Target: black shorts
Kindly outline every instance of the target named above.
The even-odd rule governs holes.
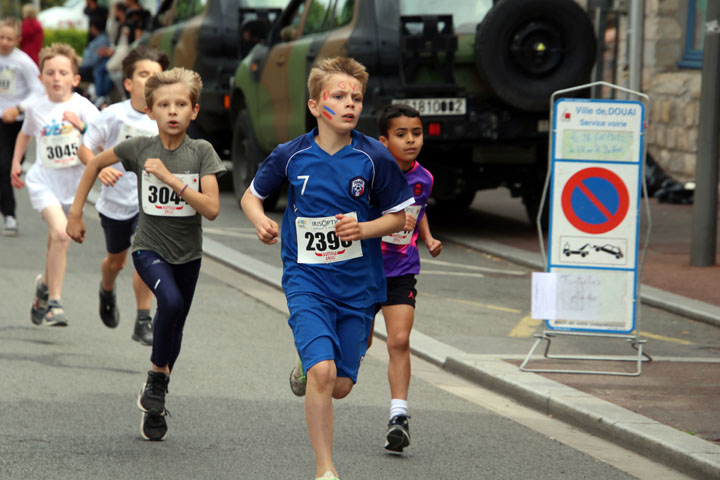
[[[414,274],[409,274],[396,277],[389,277],[386,279],[387,291],[387,300],[376,307],[376,313],[380,310],[381,306],[402,305],[409,305],[415,308],[417,291],[415,288],[416,282],[416,278]]]
[[[131,237],[135,232],[138,222],[139,214],[127,220],[115,220],[105,216],[103,214],[99,214],[101,220],[101,224],[104,231],[106,243],[106,249],[108,253],[113,254],[121,253],[129,248],[131,244]]]

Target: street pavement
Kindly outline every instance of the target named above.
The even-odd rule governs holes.
[[[117,330],[109,331],[96,320],[97,264],[104,254],[101,241],[72,247],[65,288],[66,310],[79,313],[66,330],[34,328],[27,319],[33,277],[41,266],[44,249],[44,224],[28,207],[25,192],[19,192],[21,236],[2,240],[2,279],[4,295],[2,321],[2,420],[4,440],[0,442],[0,478],[137,478],[153,470],[161,478],[258,478],[307,478],[308,456],[305,432],[301,427],[302,402],[288,402],[285,378],[293,359],[291,338],[283,315],[256,299],[273,294],[260,285],[252,287],[259,295],[249,300],[229,286],[236,271],[277,287],[280,269],[205,236],[205,255],[233,269],[209,274],[204,266],[192,315],[199,319],[189,323],[185,338],[202,339],[199,346],[187,341],[170,388],[172,398],[177,398],[169,441],[161,445],[142,442],[137,434],[139,415],[132,404],[147,365],[149,350],[130,341],[130,322],[126,319]],[[704,420],[711,431],[720,432],[715,405],[719,388],[717,361],[659,361],[645,364],[639,378],[584,375],[551,375],[520,372],[518,356],[470,354],[460,345],[454,346],[415,331],[412,340],[414,355],[443,369],[503,393],[557,419],[562,419],[697,478],[720,478],[720,446],[674,427],[668,419],[675,410],[694,417],[698,404],[713,413]],[[557,478],[626,478],[616,470],[603,470],[582,456],[544,443],[524,430],[512,447],[498,443],[497,433],[517,428],[507,423],[493,424],[493,419],[456,399],[439,396],[413,411],[421,417],[439,416],[434,425],[426,425],[436,439],[427,449],[438,449],[431,462],[416,451],[391,478]],[[340,455],[350,458],[346,478],[380,478],[366,472],[398,467],[371,447],[375,434],[338,423],[338,438],[356,437],[351,444],[339,444]],[[526,234],[479,241],[447,228],[446,242],[455,241],[505,257],[537,254]],[[380,419],[385,415],[384,397],[358,388],[341,412],[365,427],[367,410]],[[628,405],[628,397],[644,403],[649,393],[666,401],[668,411],[647,415],[641,406]],[[384,382],[382,364],[371,354],[363,364],[363,377],[381,386]],[[448,437],[445,407],[456,413],[452,425],[466,425],[459,435],[474,435],[471,446]],[[453,465],[478,455],[476,470],[454,471]],[[413,396],[421,397],[434,386],[415,382]],[[528,458],[526,447],[551,460],[547,465]],[[702,300],[678,294],[678,309]],[[707,277],[697,284],[709,291],[718,283]],[[681,391],[695,397],[696,405],[676,398]],[[383,338],[382,322],[376,322],[376,336]],[[99,236],[99,226],[86,218],[87,224]],[[510,448],[515,455],[496,464]],[[303,475],[277,473],[296,471],[299,462]],[[120,286],[122,295],[130,296],[129,286]],[[693,278],[714,270],[695,270]],[[707,341],[717,351],[717,337]],[[270,417],[266,423],[249,420]],[[21,365],[21,376],[12,372]],[[226,358],[237,352],[230,364]]]
[[[692,206],[661,204],[651,198],[651,235],[643,267],[640,294],[644,308],[651,313],[650,306],[684,315],[686,323],[703,322],[707,333],[706,344],[698,346],[694,357],[675,355],[654,356],[652,340],[644,347],[653,362],[613,362],[550,360],[536,354],[526,367],[537,369],[603,370],[622,373],[642,372],[639,376],[535,373],[520,372],[518,366],[525,357],[506,353],[478,354],[452,333],[452,323],[445,324],[447,343],[414,330],[411,343],[414,354],[459,375],[519,400],[551,416],[564,420],[698,478],[720,478],[720,416],[717,405],[720,389],[720,299],[716,292],[720,279],[720,267],[692,267],[688,266]],[[537,234],[524,218],[525,213],[519,200],[510,199],[505,191],[478,193],[471,211],[454,217],[429,210],[434,233],[442,239],[541,271],[543,265]],[[230,243],[211,240],[204,245],[207,254],[279,288],[281,269],[229,247]],[[632,357],[633,349],[610,344],[612,353]],[[376,336],[384,338],[383,322],[376,322]],[[504,223],[502,228],[487,230],[483,225]],[[639,321],[653,322],[651,314]],[[643,212],[643,232],[648,219]],[[568,340],[555,339],[556,345]],[[536,353],[542,353],[542,344]]]
[[[85,244],[70,247],[62,300],[71,324],[65,328],[37,327],[29,319],[34,277],[42,269],[46,235],[45,223],[30,209],[26,191],[18,191],[20,235],[14,238],[0,237],[0,289],[3,293],[0,314],[0,479],[274,479],[313,479],[314,464],[304,423],[303,402],[289,392],[288,378],[295,356],[282,293],[206,256],[185,332],[184,346],[171,380],[166,404],[171,413],[168,440],[148,443],[139,436],[140,414],[134,402],[149,365],[150,349],[131,341],[133,309],[130,268],[124,269],[116,283],[122,318],[117,329],[108,329],[98,319],[97,300],[100,261],[104,255],[104,243],[96,212],[88,205],[85,215],[88,232]],[[533,478],[682,479],[686,477],[534,411],[417,358],[413,362],[412,407],[413,444],[404,456],[388,455],[382,448],[388,409],[387,353],[379,339],[363,362],[360,381],[348,399],[336,402],[335,456],[342,480],[391,478],[401,480],[448,478],[497,479]],[[218,245],[208,240],[209,251]]]

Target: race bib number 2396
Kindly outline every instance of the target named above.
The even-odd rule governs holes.
[[[342,241],[335,232],[335,225],[338,220],[334,217],[319,217],[315,218],[303,217],[297,217],[296,224],[298,263],[313,264],[326,264],[338,262],[363,256],[361,241]],[[356,218],[356,213],[352,212],[344,215]]]
[[[196,210],[191,206],[167,184],[158,179],[153,175],[143,171],[141,182],[141,203],[144,213],[148,215],[171,217],[181,217],[192,216],[196,214]],[[199,191],[199,176],[196,172],[195,174],[173,174],[189,186],[187,188]]]

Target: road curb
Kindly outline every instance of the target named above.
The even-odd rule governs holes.
[[[642,303],[696,320],[716,326],[720,326],[720,307],[700,301],[692,299],[650,286],[641,284],[640,289],[640,299]],[[505,259],[514,263],[539,270],[544,269],[544,261],[539,253],[518,248],[487,240],[480,240],[460,235],[450,235],[443,238],[472,249]]]
[[[685,472],[699,478],[720,478],[720,447],[598,398],[531,372],[521,372],[518,367],[495,357],[471,355],[415,330],[412,332],[411,351],[416,356],[489,389],[499,392],[542,412],[609,440],[679,471]],[[203,240],[204,254],[213,259],[278,289],[282,289],[281,283],[282,269],[264,263],[224,245],[205,236]],[[387,335],[384,322],[375,322],[374,336],[385,340]]]
[[[626,409],[536,374],[520,371],[516,366],[499,359],[475,359],[471,354],[458,357],[447,357],[443,365],[446,370],[509,396],[535,409],[620,445],[677,470],[699,478],[720,478],[720,447]]]

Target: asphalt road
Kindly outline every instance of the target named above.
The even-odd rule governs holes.
[[[295,479],[313,477],[314,465],[303,419],[303,402],[289,392],[287,377],[295,359],[282,293],[207,259],[204,263],[185,335],[183,350],[173,373],[167,405],[171,412],[169,438],[161,443],[144,442],[139,435],[140,414],[134,401],[149,366],[149,349],[130,340],[133,307],[129,268],[122,273],[117,286],[122,315],[118,329],[108,330],[97,317],[98,265],[104,254],[103,237],[92,206],[86,209],[87,244],[71,246],[63,296],[70,327],[57,329],[32,326],[28,318],[34,277],[43,267],[46,236],[44,222],[29,208],[26,191],[18,193],[21,236],[14,238],[0,237],[0,287],[3,291],[0,318],[0,479],[242,478]],[[342,479],[403,479],[470,478],[475,479],[684,478],[679,474],[531,410],[415,359],[411,398],[413,444],[405,456],[385,455],[382,447],[389,400],[384,343],[376,342],[362,365],[360,381],[348,399],[336,403],[335,458]],[[470,349],[474,340],[509,339],[506,332],[526,311],[511,302],[514,295],[485,301],[468,285],[455,311],[433,304],[448,301],[449,293],[436,289],[419,308],[418,327],[431,334],[435,328],[445,340],[464,339]],[[249,236],[239,211],[224,198],[221,220],[207,226],[226,232],[215,236],[239,240],[246,255],[265,248],[270,259],[276,253]],[[482,319],[473,318],[483,307],[474,305],[461,315],[466,297],[473,301],[522,310],[504,324],[504,336],[485,331]],[[440,258],[452,263],[516,271],[519,267],[467,251],[448,245]],[[427,280],[487,281],[528,282],[527,277],[504,272],[490,277],[424,276]],[[451,267],[435,264],[433,268],[445,270]]]

